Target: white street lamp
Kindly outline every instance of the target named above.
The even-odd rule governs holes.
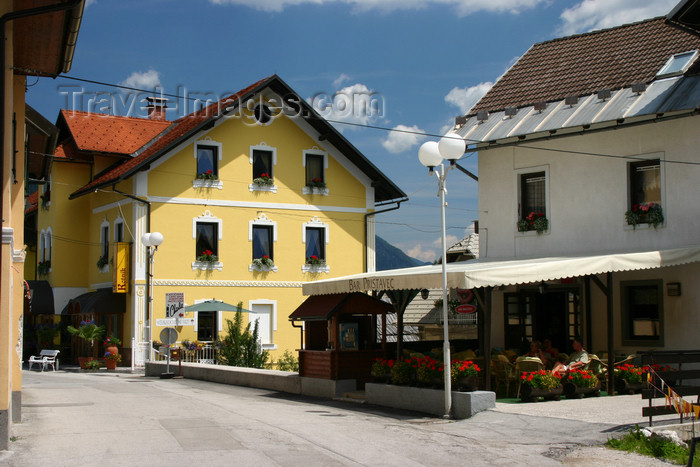
[[[449,323],[448,306],[449,308],[447,281],[446,262],[446,253],[447,249],[446,242],[445,197],[447,193],[445,179],[448,171],[453,169],[456,162],[465,152],[466,146],[464,139],[455,133],[448,133],[438,142],[430,141],[423,144],[419,149],[418,157],[421,163],[429,169],[431,175],[435,174],[438,179],[441,214],[442,273],[443,303],[443,329],[444,339],[443,350],[445,401],[445,419],[450,417],[452,402],[451,397],[451,363],[448,327]],[[443,159],[448,159],[450,163],[446,170],[443,164]],[[433,170],[439,166],[439,171]]]
[[[148,317],[147,321],[148,325],[148,335],[149,345],[148,358],[150,361],[152,352],[153,312],[153,273],[154,257],[155,253],[164,240],[163,235],[159,232],[154,232],[150,233],[146,233],[142,236],[141,241],[146,248],[147,257],[149,268],[147,275],[149,294],[148,292],[147,307]]]

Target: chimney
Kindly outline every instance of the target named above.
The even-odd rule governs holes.
[[[148,104],[147,106],[149,119],[161,121],[165,121],[166,119],[167,98],[161,97],[146,97]]]

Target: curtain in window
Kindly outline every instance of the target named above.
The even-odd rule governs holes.
[[[206,173],[211,170],[213,174],[217,174],[217,169],[216,165],[217,159],[216,152],[216,148],[208,146],[197,146],[197,175],[201,174]]]
[[[545,185],[545,177],[544,172],[540,173],[523,175],[521,180],[522,198],[522,209],[521,216],[525,217],[532,212],[546,214]]]
[[[320,228],[306,228],[306,258],[313,256],[315,256],[319,259],[325,259],[324,244],[324,229]]]
[[[204,251],[209,250],[215,255],[218,255],[218,239],[217,224],[211,223],[197,223],[196,228],[196,256],[202,255]]]
[[[323,165],[323,156],[314,154],[306,154],[306,183],[309,183],[315,179],[319,179],[324,182]]]
[[[661,205],[661,189],[660,170],[659,159],[652,161],[645,161],[631,164],[630,181],[631,179],[631,205],[654,202]]]
[[[267,173],[272,178],[272,154],[270,151],[260,150],[253,150],[253,178],[259,178],[263,173]]]
[[[267,256],[271,259],[273,259],[271,244],[271,238],[272,228],[267,226],[253,226],[253,259],[260,258]]]

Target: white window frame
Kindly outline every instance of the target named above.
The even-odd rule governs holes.
[[[277,331],[277,300],[261,299],[257,299],[255,300],[249,300],[248,305],[248,309],[251,313],[260,314],[254,310],[253,311],[254,305],[271,305],[271,313],[270,317],[271,321],[271,333],[270,338],[271,342],[267,344],[260,344],[264,350],[277,350],[277,345],[275,342],[275,334]],[[249,322],[251,321],[249,316]]]
[[[193,188],[216,188],[220,190],[223,189],[223,184],[221,174],[222,148],[222,143],[214,140],[208,136],[195,142],[193,146],[193,156],[195,160],[195,167],[197,162],[197,151],[199,145],[217,147],[217,159],[219,163],[217,165],[217,172],[218,180],[205,180],[196,178],[197,174],[195,172],[195,177],[193,181]]]
[[[537,232],[533,230],[523,232],[519,232],[517,228],[517,222],[520,220],[521,198],[522,189],[521,184],[521,176],[532,173],[541,172],[545,172],[545,213],[548,220],[548,229],[540,235],[549,235],[552,229],[551,210],[550,169],[549,165],[536,166],[518,169],[514,172],[515,179],[514,183],[515,189],[515,208],[513,225],[515,236],[521,237],[524,236],[538,236]]]
[[[663,66],[656,75],[656,78],[664,78],[674,76],[679,76],[684,74],[695,62],[698,56],[698,49],[683,52],[672,55]],[[683,67],[678,70],[669,72],[666,71],[680,56],[690,54],[690,57]]]
[[[263,212],[259,212],[257,218],[253,220],[249,221],[249,237],[248,237],[252,249],[253,235],[253,228],[255,225],[272,226],[273,236],[273,243],[277,243],[277,222],[270,220]],[[258,271],[270,271],[277,272],[278,268],[276,264],[272,267],[263,269],[252,263],[249,266],[249,272]],[[273,262],[275,261],[273,257]]]
[[[111,226],[109,221],[105,218],[100,225],[100,249],[98,259],[102,256],[104,244],[106,240],[107,246],[106,250],[107,252],[107,257],[108,261],[104,267],[99,270],[102,272],[108,272],[110,268],[109,259],[109,250],[110,230]],[[105,226],[108,229],[105,233]]]
[[[192,231],[192,237],[196,243],[197,225],[199,223],[214,223],[218,225],[217,230],[217,238],[218,242],[221,242],[223,238],[223,224],[222,219],[216,217],[207,209],[201,216],[193,218]],[[197,261],[195,260],[191,265],[193,271],[196,270],[216,270],[221,271],[223,267],[223,263],[219,261],[213,263]],[[221,249],[219,244],[217,250],[220,256]]]
[[[251,145],[249,151],[249,162],[252,168],[254,161],[253,152],[256,150],[260,151],[264,151],[271,152],[271,158],[272,166],[275,167],[277,162],[277,148],[275,147],[268,146],[266,142],[262,141],[257,145]],[[276,184],[271,186],[259,186],[253,183],[249,184],[249,191],[252,192],[257,191],[261,191],[277,193],[278,188]],[[276,180],[275,170],[273,172],[273,180]]]
[[[317,273],[323,272],[328,273],[330,272],[330,267],[328,264],[328,249],[327,247],[329,243],[329,225],[320,221],[318,217],[313,217],[310,221],[302,224],[302,242],[304,245],[304,254],[306,254],[306,236],[307,228],[320,228],[324,229],[324,242],[326,246],[325,253],[326,259],[325,257],[326,264],[323,266],[304,264],[302,266],[302,273],[308,273],[306,272]]]
[[[324,196],[328,196],[329,190],[327,187],[322,189],[306,186],[306,173],[305,169],[306,165],[307,154],[323,156],[323,166],[324,174],[323,178],[327,183],[328,157],[328,153],[315,146],[310,149],[303,150],[302,163],[303,168],[304,166],[304,185],[302,189],[302,194],[306,195],[309,194],[319,194]]]
[[[44,245],[45,253],[45,260],[48,260],[51,264],[52,258],[52,248],[53,238],[52,231],[51,227],[47,227],[45,235],[45,241]],[[51,272],[51,266],[48,271]]]

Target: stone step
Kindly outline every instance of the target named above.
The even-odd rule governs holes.
[[[366,403],[365,392],[363,391],[354,391],[350,392],[344,392],[341,397],[334,398],[334,400],[350,402],[359,403]]]

